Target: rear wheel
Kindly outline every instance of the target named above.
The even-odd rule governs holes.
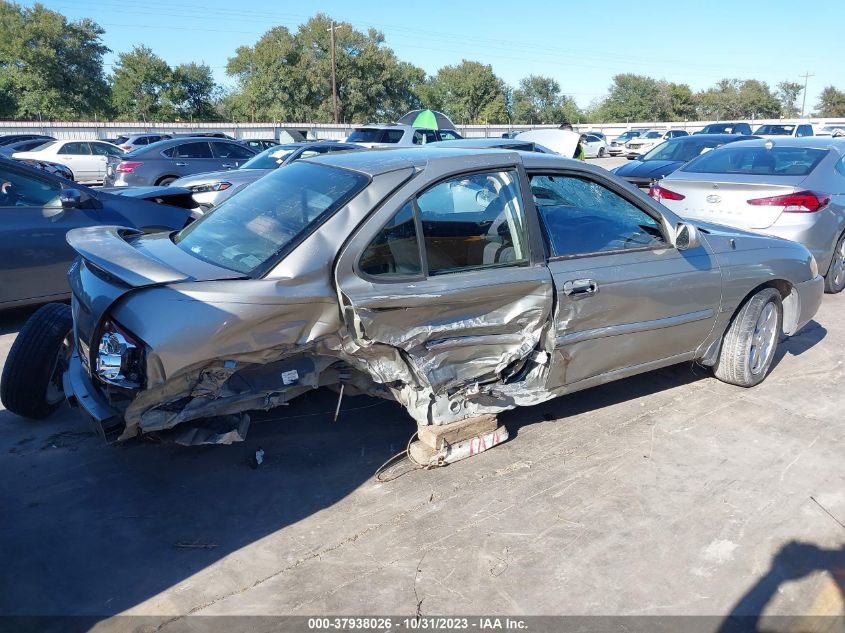
[[[598,156],[599,158],[603,158],[605,155],[605,151],[606,151],[604,147],[600,147],[598,151]]]
[[[157,186],[168,186],[176,180],[178,179],[174,176],[167,176],[158,180],[156,183]]]
[[[845,232],[838,240],[834,250],[829,268],[825,277],[825,282],[824,287],[826,293],[833,294],[841,292],[845,287]]]
[[[724,336],[719,358],[714,368],[714,375],[724,382],[745,387],[750,387],[758,384],[764,380],[773,361],[782,327],[782,300],[778,289],[766,288],[758,292],[748,299],[736,315]]]
[[[0,381],[0,399],[7,410],[24,417],[38,419],[46,417],[64,401],[62,378],[70,357],[72,318],[70,307],[64,304],[52,303],[40,307],[28,320],[15,339],[5,363]]]

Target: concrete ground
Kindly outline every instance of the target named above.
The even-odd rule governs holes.
[[[669,368],[501,415],[513,438],[493,450],[438,470],[411,470],[403,462],[386,473],[397,478],[381,484],[372,477],[379,465],[404,448],[416,425],[397,405],[361,397],[344,399],[341,420],[332,422],[336,395],[318,391],[281,410],[258,416],[245,442],[227,447],[184,448],[144,441],[109,447],[93,436],[78,415],[65,407],[45,421],[29,422],[0,409],[0,557],[3,567],[0,615],[157,615],[167,620],[188,614],[520,614],[639,615],[760,613],[797,615],[842,613],[845,588],[845,489],[843,404],[845,329],[845,295],[827,296],[814,322],[782,345],[770,376],[762,385],[748,390],[724,385],[690,364]],[[4,360],[27,311],[0,314],[0,363]],[[265,464],[254,470],[247,462],[259,446],[266,452]]]

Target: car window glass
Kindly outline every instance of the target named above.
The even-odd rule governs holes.
[[[60,184],[51,180],[34,177],[29,174],[0,166],[0,206],[8,207],[12,206],[21,207],[60,207],[59,197],[62,188]]]
[[[359,260],[359,269],[367,275],[383,277],[417,275],[422,273],[419,244],[414,214],[413,204],[409,201],[388,222],[363,252]]]
[[[251,158],[255,153],[241,145],[233,143],[218,143],[211,143],[216,158],[226,158],[238,160]]]
[[[192,158],[196,159],[203,158],[213,158],[208,142],[193,142],[179,145],[174,148],[172,154],[169,154],[174,158]]]
[[[90,151],[89,144],[84,142],[71,142],[65,144],[59,149],[58,154],[75,155],[87,155],[91,153]]]
[[[429,274],[434,275],[488,266],[525,264],[528,260],[526,229],[517,178],[515,172],[503,171],[462,176],[439,183],[420,195],[417,201]]]
[[[384,131],[384,133],[382,136],[382,142],[389,143],[397,143],[401,141],[404,135],[404,130],[398,129],[389,129]]]
[[[94,155],[104,156],[115,155],[121,154],[109,146],[101,143],[90,143]]]
[[[835,165],[835,169],[840,175],[845,176],[845,157],[844,157],[838,161]]]
[[[786,176],[807,175],[814,169],[827,153],[827,150],[796,147],[774,147],[769,149],[764,146],[752,147],[740,147],[724,146],[716,150],[702,155],[682,167],[679,171],[698,173],[763,175],[772,176]]]
[[[537,206],[543,228],[553,256],[569,256],[622,250],[663,245],[665,241],[658,221],[633,204],[597,182],[571,176],[536,175],[531,177],[532,193]]]
[[[457,133],[451,130],[445,129],[439,131],[440,136],[442,140],[456,140],[461,138]]]

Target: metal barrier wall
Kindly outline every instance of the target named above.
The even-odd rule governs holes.
[[[62,139],[98,139],[113,138],[122,134],[150,132],[173,133],[187,133],[199,131],[213,131],[225,133],[237,138],[268,138],[279,139],[285,130],[295,130],[310,138],[344,140],[352,129],[363,124],[281,123],[188,123],[184,122],[164,123],[122,122],[46,122],[0,121],[0,134],[31,133],[43,133]],[[609,139],[617,136],[626,130],[634,128],[680,128],[692,133],[715,121],[677,122],[650,122],[641,122],[575,125],[575,130],[603,132]],[[498,125],[456,125],[458,131],[467,138],[500,137],[507,132],[558,127],[554,125]],[[845,118],[835,119],[812,118],[802,120],[817,125],[845,125]],[[749,120],[753,128],[760,124],[793,122],[799,119]]]

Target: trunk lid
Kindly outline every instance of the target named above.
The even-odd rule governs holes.
[[[799,190],[800,183],[806,177],[792,178],[778,177],[775,185],[772,176],[743,175],[734,179],[722,173],[716,176],[720,180],[705,180],[695,179],[693,173],[688,177],[678,176],[679,172],[675,172],[671,177],[660,181],[660,185],[673,192],[683,195],[684,200],[660,200],[664,205],[683,217],[732,226],[744,229],[766,229],[776,222],[783,211],[784,206],[750,205],[747,200],[786,195]]]

